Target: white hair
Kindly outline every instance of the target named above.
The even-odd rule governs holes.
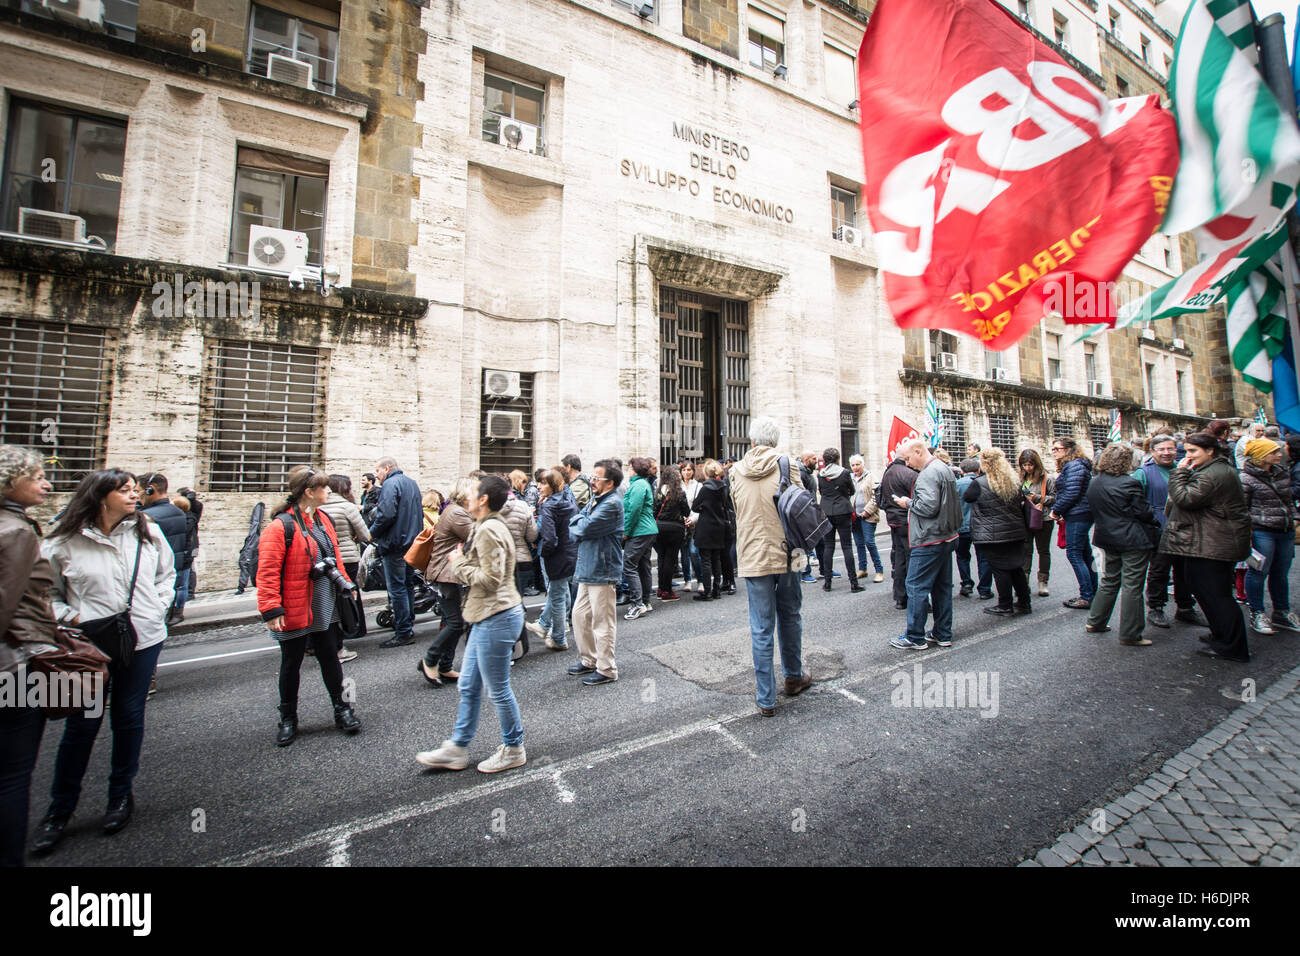
[[[750,441],[757,446],[775,447],[780,439],[780,428],[777,422],[771,416],[758,416],[751,420],[749,431]]]
[[[850,466],[854,464],[865,464],[863,456],[859,454],[855,454],[850,457],[849,462]]]
[[[6,495],[20,479],[34,477],[43,467],[43,457],[32,449],[23,446],[9,445],[1,445],[0,450],[0,495]]]

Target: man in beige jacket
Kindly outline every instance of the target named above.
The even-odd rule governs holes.
[[[793,697],[811,686],[813,679],[802,671],[801,587],[798,573],[789,569],[784,533],[775,503],[780,484],[779,456],[775,450],[781,431],[774,419],[762,415],[751,421],[749,432],[752,448],[731,470],[730,478],[737,523],[737,553],[738,575],[745,579],[748,600],[752,648],[757,687],[756,700],[758,712],[767,718],[774,714],[776,695],[773,662],[773,631],[779,639],[785,693]],[[796,462],[793,480],[799,481]]]

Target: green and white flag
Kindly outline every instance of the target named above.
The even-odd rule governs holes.
[[[1276,254],[1286,240],[1285,214],[1295,204],[1300,175],[1300,134],[1291,115],[1280,106],[1258,71],[1251,6],[1247,0],[1193,0],[1182,23],[1170,75],[1170,94],[1179,129],[1181,160],[1162,232],[1173,234],[1193,230],[1201,260],[1192,269],[1146,296],[1120,307],[1115,328],[1207,309],[1226,295],[1237,313],[1228,323],[1229,344],[1235,366],[1257,387],[1271,387],[1270,361],[1281,347],[1269,319],[1274,302],[1261,314],[1266,279],[1251,285],[1251,276]],[[1105,330],[1106,326],[1095,326],[1084,335]],[[1253,302],[1255,320],[1249,318]]]

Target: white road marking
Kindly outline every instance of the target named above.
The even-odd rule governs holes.
[[[552,780],[557,792],[557,796],[560,802],[566,804],[574,803],[576,794],[566,786],[562,778],[562,771],[556,770],[551,774]]]
[[[199,662],[279,650],[278,646],[262,647],[205,656],[174,661],[160,662],[156,667],[161,668]]]
[[[350,855],[351,833],[347,832],[331,842],[329,848],[330,854],[325,865],[332,867],[349,867],[351,863]]]
[[[833,690],[853,702],[859,705],[865,705],[865,701],[861,698],[846,689],[842,687],[834,687]]]
[[[552,780],[555,774],[581,770],[651,748],[715,730],[719,725],[753,716],[750,711],[717,718],[709,718],[579,755],[558,763],[524,769],[520,772],[496,777],[488,782],[472,786],[423,801],[314,831],[296,839],[269,844],[206,864],[212,866],[239,866],[260,864],[332,843],[342,838],[379,830],[425,815],[518,788],[542,780]]]
[[[757,759],[757,754],[752,751],[748,746],[728,730],[721,723],[713,729],[720,735],[736,746],[740,750],[747,754],[750,759]]]

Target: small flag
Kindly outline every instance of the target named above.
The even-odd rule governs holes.
[[[944,424],[934,395],[931,388],[927,386],[927,396],[925,409],[926,419],[926,429],[925,436],[931,449],[936,448],[942,443],[944,435]]]
[[[1259,406],[1254,418],[1255,422],[1262,424],[1267,424],[1267,418],[1263,408]]]
[[[1118,409],[1111,409],[1111,415],[1110,428],[1107,439],[1109,443],[1117,443],[1121,441],[1121,415]]]
[[[921,437],[915,428],[911,426],[895,415],[892,422],[886,449],[887,455],[886,464],[895,460],[899,457],[903,445],[907,442]]]

